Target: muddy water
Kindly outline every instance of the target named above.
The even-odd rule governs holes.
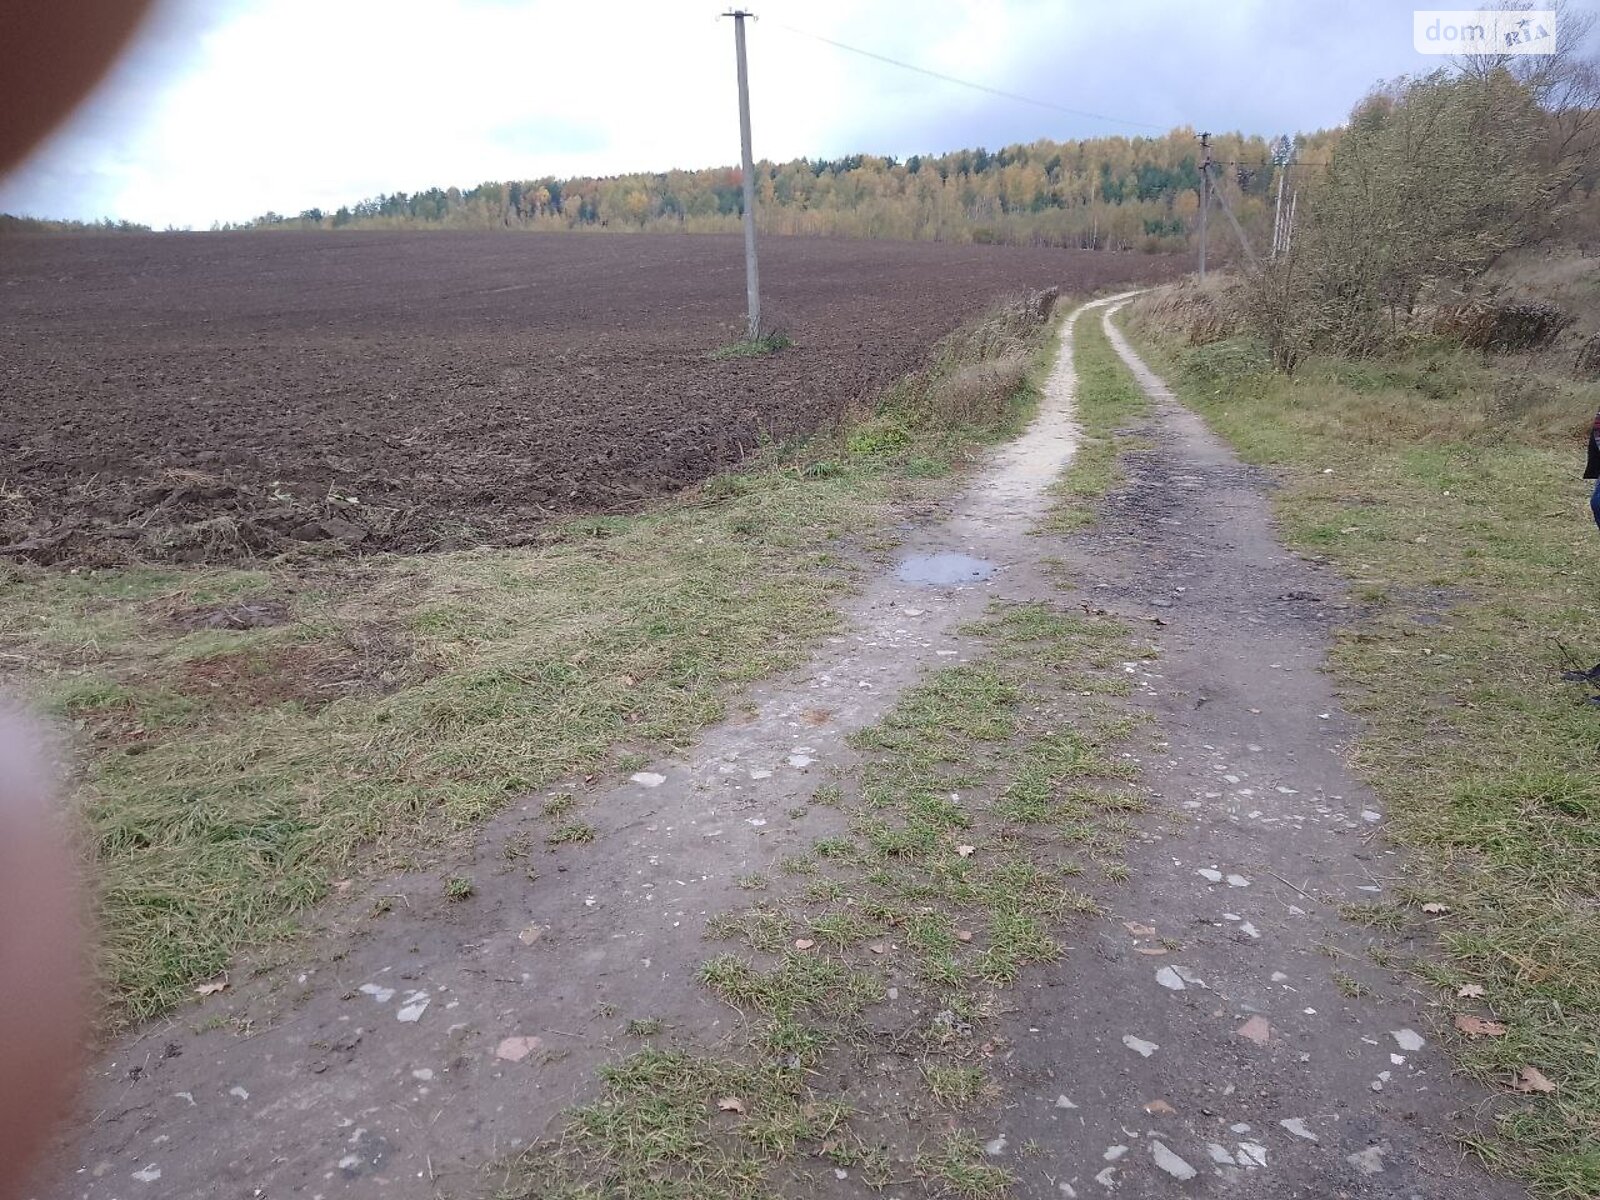
[[[896,569],[896,578],[904,582],[940,586],[951,586],[988,580],[994,575],[997,566],[992,562],[957,552],[936,552],[929,554],[913,554],[902,559]]]

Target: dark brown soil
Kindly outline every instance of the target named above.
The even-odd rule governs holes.
[[[713,361],[711,351],[739,338],[743,297],[742,249],[737,238],[433,233],[13,237],[0,242],[0,554],[68,565],[140,560],[235,561],[318,540],[339,548],[408,550],[525,540],[552,514],[625,508],[736,463],[763,440],[813,430],[917,364],[936,340],[1007,292],[1055,284],[1072,293],[1173,277],[1183,266],[1170,258],[1039,249],[780,239],[764,242],[762,272],[768,314],[795,342],[777,356]]]

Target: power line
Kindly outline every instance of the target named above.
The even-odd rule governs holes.
[[[936,79],[1006,99],[1071,115],[1109,123],[1156,130],[1165,132],[1168,127],[1145,122],[1110,116],[1085,110],[1080,110],[959,78],[841,42],[837,40],[780,23],[774,22],[780,29],[883,63]]]

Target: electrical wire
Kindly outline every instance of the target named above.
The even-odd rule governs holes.
[[[780,29],[880,62],[943,81],[1002,98],[1071,115],[1104,122],[1165,132],[1169,127],[1077,109],[959,78],[848,44],[778,22],[771,22]]]

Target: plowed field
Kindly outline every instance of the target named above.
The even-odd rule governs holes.
[[[762,273],[768,315],[794,342],[770,357],[713,359],[713,351],[739,338],[744,294],[741,242],[729,237],[368,233],[13,237],[0,242],[0,555],[68,565],[148,560],[239,561],[312,540],[402,551],[524,541],[554,514],[627,508],[734,464],[762,441],[812,430],[919,363],[934,341],[1005,294],[1054,284],[1071,293],[1174,277],[1185,265],[1166,258],[1046,249],[781,239],[764,241]]]

